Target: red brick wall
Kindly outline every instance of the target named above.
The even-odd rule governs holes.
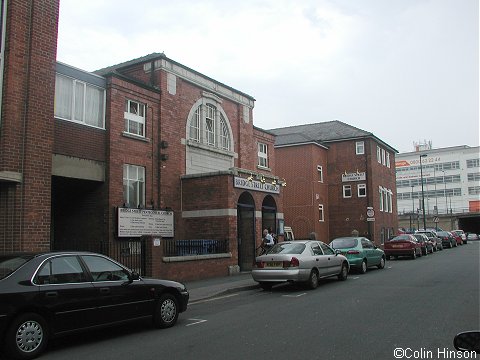
[[[87,126],[64,120],[55,119],[54,136],[54,145],[53,152],[56,154],[75,157],[85,159],[100,161],[106,161],[106,131],[102,129]]]
[[[327,157],[327,150],[316,145],[302,145],[304,146],[284,147],[276,148],[275,153],[278,160],[276,165],[278,174],[286,180],[287,186],[281,189],[284,193],[283,199],[284,203],[285,223],[286,226],[291,226],[297,239],[308,238],[311,232],[317,233],[317,239],[328,242],[329,236],[328,222],[329,218],[328,214]],[[324,204],[324,222],[319,221],[319,204]],[[323,174],[324,182],[319,182],[319,173],[316,165],[323,166]]]
[[[115,239],[113,235],[116,231],[116,215],[115,208],[123,205],[124,201],[123,194],[123,165],[128,164],[145,167],[145,174],[146,178],[145,185],[146,194],[145,198],[146,206],[158,208],[158,181],[159,166],[158,149],[159,145],[158,124],[158,110],[159,96],[158,92],[148,90],[116,77],[109,77],[107,84],[107,102],[106,117],[107,139],[107,181],[109,185],[107,208],[109,223],[108,233]],[[126,99],[137,101],[146,104],[146,140],[141,140],[123,136],[125,103]]]
[[[356,155],[355,140],[338,142],[329,144],[328,158],[330,213],[330,231],[331,239],[341,236],[349,236],[354,229],[358,230],[360,234],[366,236],[370,233],[372,240],[379,244],[381,243],[381,228],[397,228],[398,221],[396,215],[396,197],[393,198],[393,213],[379,212],[379,185],[390,189],[396,193],[394,161],[394,154],[390,153],[391,161],[391,168],[378,164],[376,157],[376,148],[377,142],[372,139],[365,139],[365,155]],[[367,181],[342,182],[342,172],[352,173],[358,171],[367,173]],[[366,212],[368,205],[375,209],[375,222],[366,222]],[[367,197],[358,198],[358,184],[367,184]],[[343,199],[343,185],[352,185],[352,197]]]
[[[17,250],[44,250],[49,248],[50,234],[51,163],[53,144],[53,111],[55,76],[55,65],[59,8],[59,0],[47,0],[43,1],[8,1],[5,60],[0,141],[0,171],[14,171],[22,174],[22,183],[17,185],[0,184],[1,197],[8,196],[7,204],[14,205],[7,210],[1,202],[0,216],[7,212],[15,214],[11,223],[0,222],[0,234],[8,234],[6,238],[0,235],[0,242],[9,247],[7,243],[14,244]]]

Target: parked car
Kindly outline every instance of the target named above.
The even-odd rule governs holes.
[[[477,241],[480,240],[480,238],[478,234],[474,233],[468,233],[467,236],[467,240],[473,241]]]
[[[430,239],[432,243],[437,244],[435,245],[434,246],[434,251],[441,250],[443,250],[443,245],[442,240],[438,237],[436,232],[432,230],[419,230],[414,233],[419,234],[424,234]]]
[[[186,311],[189,297],[189,293],[182,283],[164,280],[143,278],[114,260],[100,254],[84,252],[51,252],[38,254],[16,254],[0,256],[0,339],[4,340],[4,351],[14,358],[29,359],[36,357],[45,350],[49,339],[56,336],[81,330],[85,330],[141,318],[151,318],[156,327],[165,328],[173,326],[176,322],[180,312]]]
[[[338,250],[347,258],[351,269],[353,268],[357,270],[362,274],[366,272],[368,267],[375,266],[382,270],[385,266],[385,254],[383,250],[375,246],[369,239],[362,237],[343,237],[334,239],[330,244],[333,249]]]
[[[456,233],[456,234],[461,236],[463,243],[466,244],[468,239],[467,238],[467,237],[464,231],[462,230],[452,230],[452,232]]]
[[[449,232],[451,233],[456,242],[456,245],[463,245],[463,240],[461,236],[454,231]]]
[[[450,232],[446,231],[441,231],[437,233],[437,235],[441,240],[442,238],[442,244],[445,249],[445,247],[449,248],[456,247],[457,245],[457,243],[453,236]]]
[[[413,260],[418,256],[422,256],[421,246],[417,239],[411,234],[404,234],[395,237],[385,242],[384,247],[384,252],[388,261],[392,255],[396,258],[400,256],[410,256]]]
[[[426,255],[425,256],[429,253],[433,253],[433,244],[426,235],[421,233],[416,233],[418,234],[414,234],[414,236],[420,244],[422,252],[422,255]]]
[[[346,280],[349,272],[349,264],[347,258],[323,242],[314,240],[297,240],[293,241],[281,242],[269,249],[267,253],[256,258],[256,262],[251,274],[254,280],[258,282],[263,289],[268,290],[276,283],[287,282],[299,282],[307,284],[312,289],[316,288],[319,284],[319,279],[333,276],[337,276],[339,280]]]

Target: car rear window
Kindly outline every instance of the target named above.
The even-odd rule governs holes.
[[[411,240],[411,237],[408,235],[401,235],[396,237],[395,237],[392,239],[388,241],[400,241]]]
[[[335,249],[340,249],[356,247],[358,243],[358,240],[355,238],[337,238],[339,239],[335,239],[329,244]]]
[[[0,256],[0,280],[3,279],[12,273],[33,257],[31,256]]]
[[[305,244],[301,243],[279,243],[275,245],[268,251],[268,254],[302,254],[305,249]]]

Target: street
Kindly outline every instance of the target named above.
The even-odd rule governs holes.
[[[388,261],[385,270],[371,269],[363,276],[352,272],[344,283],[335,279],[324,280],[316,290],[308,290],[300,286],[287,285],[277,286],[270,292],[259,289],[232,294],[191,304],[186,313],[182,313],[176,326],[166,330],[156,330],[146,321],[111,329],[101,329],[54,340],[41,358],[52,360],[59,359],[116,359],[269,359],[343,359],[448,358],[444,350],[454,350],[452,342],[455,334],[462,331],[480,329],[479,298],[479,276],[480,242],[470,242],[466,245],[445,250],[414,260],[404,259]]]

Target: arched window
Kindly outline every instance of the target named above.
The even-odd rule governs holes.
[[[228,122],[220,110],[214,105],[210,103],[202,104],[197,107],[189,120],[189,140],[223,150],[227,151],[231,151],[231,137]]]
[[[186,124],[186,174],[206,173],[216,171],[222,171],[227,170],[233,167],[235,156],[233,142],[233,133],[227,115],[221,106],[222,100],[213,94],[205,94],[191,108]]]

